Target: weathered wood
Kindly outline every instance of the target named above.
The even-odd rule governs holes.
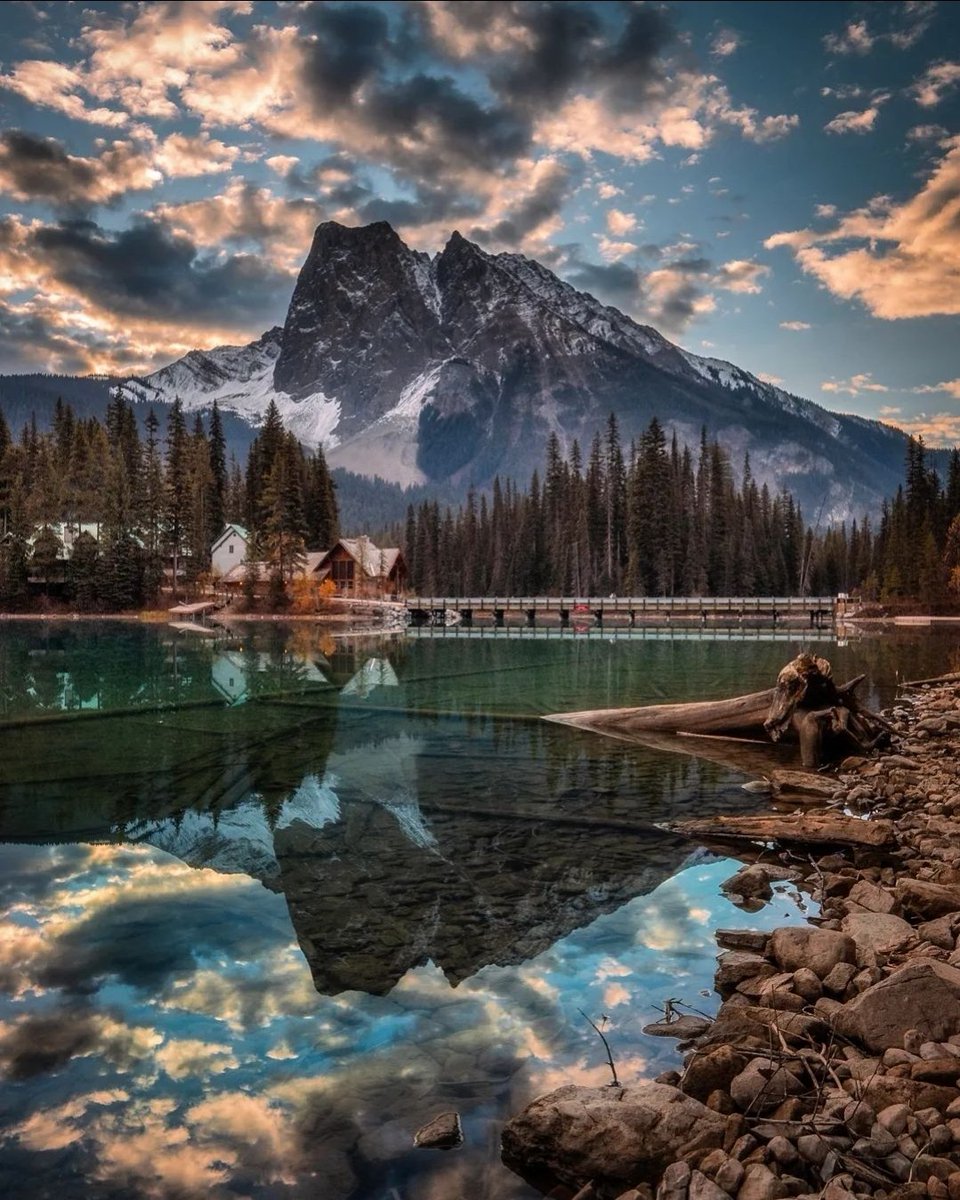
[[[901,681],[900,687],[917,687],[942,683],[955,683],[960,682],[960,673],[956,672],[950,672],[939,676],[919,680]]]
[[[794,792],[831,798],[835,795],[839,787],[838,782],[830,777],[802,771],[786,770],[775,770],[770,773],[770,780],[775,791]]]
[[[634,733],[654,732],[671,733],[734,734],[750,731],[755,733],[761,729],[774,694],[773,688],[750,694],[717,700],[642,706],[631,708],[607,709],[549,714],[543,719],[601,732]]]
[[[866,821],[832,812],[804,813],[762,816],[721,816],[661,824],[660,829],[698,840],[721,840],[841,845],[881,848],[893,845],[896,837],[891,822],[884,820]]]

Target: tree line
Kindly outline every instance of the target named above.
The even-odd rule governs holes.
[[[885,603],[921,598],[932,606],[960,599],[960,452],[954,450],[944,479],[931,467],[921,438],[907,440],[905,483],[883,507],[876,531],[868,518],[822,530],[808,526],[798,502],[785,490],[775,494],[753,477],[748,455],[735,472],[727,452],[704,432],[696,449],[679,445],[655,417],[641,436],[625,447],[613,414],[584,457],[576,442],[565,455],[556,434],[549,437],[544,472],[535,472],[526,488],[497,479],[488,493],[471,492],[457,508],[428,499],[408,508],[405,522],[386,531],[387,542],[401,545],[409,568],[408,587],[421,594],[776,595],[854,593]],[[133,407],[115,392],[103,418],[83,417],[58,400],[50,431],[40,432],[34,419],[14,439],[0,409],[0,609],[29,608],[39,589],[53,591],[79,610],[114,611],[152,603],[164,587],[203,583],[210,570],[210,549],[227,521],[243,524],[251,533],[250,559],[267,562],[272,602],[280,604],[306,549],[329,549],[340,532],[336,490],[322,451],[307,452],[287,429],[272,401],[244,464],[228,461],[221,417],[215,403],[207,419],[197,413],[189,427],[179,399],[171,407],[164,430],[150,409],[141,434]],[[65,561],[62,531],[74,531],[73,551]]]
[[[58,399],[51,429],[41,433],[34,418],[15,440],[0,410],[0,609],[27,608],[32,602],[31,580],[83,611],[116,611],[152,603],[165,585],[177,595],[182,585],[200,584],[210,571],[211,546],[229,521],[245,525],[251,533],[252,557],[265,559],[280,592],[306,548],[328,548],[336,538],[339,521],[335,488],[321,449],[308,454],[284,425],[272,401],[243,468],[234,458],[228,463],[220,411],[214,402],[207,423],[199,412],[189,427],[179,398],[171,407],[164,432],[151,408],[141,434],[133,407],[117,392],[112,395],[103,419],[77,416],[69,405]],[[72,552],[65,558],[63,533],[72,535]]]
[[[754,478],[746,455],[737,478],[726,450],[703,432],[696,452],[678,443],[655,417],[641,436],[624,449],[614,415],[593,442],[585,462],[576,442],[565,457],[556,434],[548,440],[544,475],[535,472],[526,491],[496,479],[491,496],[470,494],[457,510],[428,501],[409,507],[402,537],[413,591],[425,595],[590,595],[729,596],[861,593],[867,600],[894,601],[914,596],[946,598],[951,577],[960,596],[960,456],[955,450],[945,486],[926,464],[922,438],[908,440],[906,484],[883,509],[878,530],[867,517],[821,531],[807,524],[799,505],[787,490],[775,494]]]

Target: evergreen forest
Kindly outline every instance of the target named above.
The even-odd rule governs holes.
[[[403,539],[410,573],[409,589],[421,595],[533,595],[764,596],[861,594],[864,599],[893,603],[922,597],[928,606],[960,601],[960,451],[952,452],[946,482],[929,466],[922,439],[907,440],[905,483],[885,505],[876,525],[867,518],[831,527],[811,526],[789,492],[774,494],[754,479],[747,456],[737,478],[727,453],[703,432],[696,454],[667,436],[655,417],[641,437],[625,449],[612,414],[604,435],[595,438],[585,463],[576,442],[566,458],[555,435],[547,444],[544,476],[535,473],[526,492],[495,480],[491,497],[470,495],[457,511],[427,501],[408,509]]]
[[[730,596],[859,593],[864,599],[894,604],[920,598],[932,609],[960,601],[960,452],[954,451],[944,480],[930,467],[922,439],[907,439],[904,483],[874,523],[868,518],[837,526],[810,524],[789,492],[773,493],[754,478],[748,457],[735,469],[724,449],[704,433],[696,450],[678,444],[655,417],[640,438],[624,446],[613,415],[585,458],[576,442],[565,455],[556,435],[545,447],[545,467],[525,487],[499,479],[455,508],[429,499],[408,507],[405,522],[376,529],[349,530],[402,548],[409,568],[408,590],[424,595],[569,595]],[[243,465],[227,458],[221,416],[215,404],[206,420],[198,413],[189,425],[177,400],[163,427],[151,411],[142,437],[131,405],[114,394],[103,419],[79,416],[59,400],[49,432],[30,421],[15,438],[0,412],[0,610],[30,610],[52,597],[78,611],[123,611],[201,590],[210,578],[210,549],[228,521],[249,529],[254,559],[267,564],[270,607],[283,607],[305,551],[330,548],[339,534],[338,496],[322,450],[307,452],[285,428],[273,403]],[[64,548],[65,531],[72,531],[69,553]]]
[[[228,521],[243,524],[251,533],[254,556],[269,565],[273,598],[279,601],[305,550],[330,547],[338,534],[337,496],[321,449],[308,454],[285,428],[272,403],[244,465],[227,460],[221,416],[215,403],[206,425],[198,413],[189,428],[179,400],[171,407],[164,431],[151,410],[141,438],[132,406],[115,392],[103,418],[77,416],[68,405],[58,400],[51,429],[40,433],[34,420],[14,439],[0,411],[0,610],[29,609],[54,594],[79,611],[120,611],[156,603],[162,587],[176,599],[184,589],[199,590],[208,578],[212,545]],[[73,535],[69,555],[63,544],[68,530]]]

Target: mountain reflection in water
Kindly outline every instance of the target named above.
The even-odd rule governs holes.
[[[543,711],[687,696],[696,677],[701,694],[768,678],[784,647],[723,648],[652,645],[322,641],[313,629],[268,627],[227,638],[191,640],[162,628],[86,625],[0,627],[0,958],[0,1194],[13,1197],[323,1196],[327,1200],[432,1200],[462,1194],[510,1200],[534,1194],[499,1165],[498,1132],[505,1117],[537,1093],[566,1081],[605,1082],[603,1053],[577,1010],[606,1015],[621,1078],[649,1077],[675,1061],[672,1047],[639,1031],[667,995],[707,1006],[715,926],[745,921],[716,891],[733,864],[712,861],[652,827],[672,812],[749,805],[736,774],[697,759],[644,749],[540,722]],[[411,1149],[414,1128],[448,1107],[461,1111],[467,1140],[463,1150],[442,1157]],[[798,911],[784,896],[750,922],[771,925]]]

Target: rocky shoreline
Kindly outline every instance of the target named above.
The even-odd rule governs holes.
[[[723,1000],[714,1020],[684,1016],[648,1030],[681,1039],[685,1065],[648,1083],[592,1088],[569,1085],[535,1101],[506,1125],[502,1141],[504,1161],[553,1200],[764,1200],[871,1197],[881,1200],[960,1199],[960,681],[949,679],[910,688],[885,715],[892,728],[891,745],[874,757],[845,759],[835,776],[815,778],[832,793],[822,811],[731,833],[731,822],[714,837],[750,837],[746,866],[724,885],[750,911],[770,897],[772,879],[792,878],[819,903],[820,911],[805,924],[759,933],[748,929],[720,931],[716,989]],[[761,850],[756,841],[760,828],[774,849]],[[690,832],[710,841],[702,821]]]

